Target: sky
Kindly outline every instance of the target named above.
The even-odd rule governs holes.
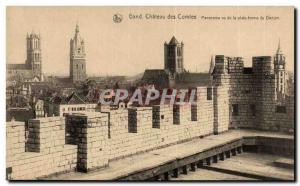
[[[282,51],[286,56],[286,66],[289,71],[293,71],[294,67],[294,13],[292,7],[33,7],[27,6],[25,7],[7,7],[6,34],[6,45],[7,63],[25,63],[26,57],[26,34],[32,32],[39,33],[41,37],[43,72],[49,75],[69,75],[69,63],[70,39],[74,36],[76,23],[78,23],[81,35],[85,41],[87,75],[93,76],[116,75],[133,75],[141,73],[146,69],[161,69],[164,65],[164,42],[169,41],[173,35],[177,40],[184,43],[184,63],[185,69],[194,72],[204,72],[209,70],[211,55],[239,56],[244,58],[245,66],[251,66],[252,56],[275,55],[280,38]],[[169,13],[177,18],[178,14],[196,16],[196,19],[167,19]],[[145,14],[165,15],[165,19],[146,19]],[[119,24],[114,22],[112,16],[116,14],[122,15],[122,20]],[[226,20],[219,20],[203,19],[203,17],[226,17]],[[140,15],[142,13],[143,19],[130,19],[131,15]],[[266,16],[275,18],[266,20]],[[252,17],[265,18],[257,20]],[[245,19],[238,19],[240,15]]]

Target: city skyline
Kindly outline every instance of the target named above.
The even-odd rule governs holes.
[[[230,23],[219,25],[215,22],[191,22],[191,29],[181,28],[177,22],[171,23],[167,22],[166,29],[149,31],[148,35],[157,35],[149,40],[147,35],[139,35],[134,38],[118,29],[120,28],[133,32],[140,32],[136,23],[141,24],[145,22],[153,25],[164,26],[163,21],[133,21],[125,16],[128,11],[126,7],[120,8],[124,19],[122,23],[114,23],[112,20],[113,12],[109,10],[97,11],[100,7],[94,7],[88,13],[85,8],[71,7],[57,8],[51,7],[36,9],[32,7],[21,8],[17,7],[12,8],[8,7],[7,12],[8,17],[7,24],[7,63],[24,63],[26,57],[25,38],[26,34],[30,28],[41,35],[43,72],[48,75],[63,75],[67,76],[69,73],[69,42],[74,34],[76,22],[79,24],[81,35],[84,39],[86,44],[86,59],[87,73],[89,76],[114,75],[133,75],[141,73],[146,69],[158,69],[163,68],[163,46],[165,41],[169,41],[173,35],[181,42],[185,43],[184,60],[186,70],[193,72],[207,72],[209,69],[209,62],[212,55],[240,56],[244,58],[245,66],[251,66],[252,61],[252,56],[275,55],[280,37],[281,47],[287,59],[287,70],[292,72],[294,67],[293,42],[289,42],[293,36],[293,29],[277,29],[279,33],[267,34],[268,28],[264,26],[263,34],[258,32],[263,23],[257,23],[253,35],[246,35],[250,32],[244,27],[249,23]],[[47,12],[39,18],[32,23],[28,23],[28,16],[43,10]],[[96,15],[101,15],[103,23],[89,25],[86,20],[95,20]],[[264,12],[276,12],[280,15],[280,8],[272,8],[268,7]],[[194,31],[199,29],[199,37],[192,37],[188,34],[192,29]],[[46,20],[46,27],[43,23],[48,11],[53,17],[50,22]],[[63,24],[58,23],[70,17],[72,13],[78,15]],[[208,36],[207,30],[214,27],[221,29],[219,30],[210,30],[211,37]],[[161,12],[170,12],[171,8],[159,8]],[[23,21],[22,29],[13,29]],[[63,12],[66,16],[60,19],[56,18]],[[284,23],[284,16],[280,22],[290,27],[292,24]],[[279,28],[280,23],[276,24],[270,24],[270,28],[276,26]],[[197,26],[203,28],[206,24],[206,31],[201,31]],[[236,11],[234,8],[227,7],[229,12]],[[234,31],[233,26],[234,25],[241,31]],[[177,12],[184,12],[184,8],[180,8]],[[220,36],[221,34],[228,35],[232,38]],[[232,47],[223,47],[228,45],[229,41]],[[53,64],[58,68],[52,70]],[[139,11],[146,11],[142,9],[135,8]],[[232,37],[233,32],[238,36]],[[261,43],[256,46],[252,43]],[[285,18],[290,21],[290,16]],[[254,11],[250,7],[249,12]],[[96,29],[102,26],[102,30]],[[84,19],[85,16],[94,18],[88,18]],[[290,34],[284,33],[288,31]],[[218,40],[220,43],[216,44]]]

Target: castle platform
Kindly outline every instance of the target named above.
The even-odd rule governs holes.
[[[294,153],[294,136],[290,134],[251,130],[242,130],[232,130],[216,135],[207,136],[203,138],[196,138],[190,141],[173,145],[143,153],[138,154],[109,162],[109,166],[93,171],[87,173],[73,172],[47,177],[42,179],[49,180],[138,180],[168,180],[176,178],[181,174],[187,174],[191,171],[194,172],[199,168],[205,169],[206,172],[211,169],[224,169],[225,165],[227,171],[217,174],[226,174],[235,171],[240,173],[236,176],[245,176],[250,179],[279,180],[294,180],[293,168],[287,171],[274,168],[275,171],[267,171],[259,165],[246,168],[236,166],[232,167],[227,163],[230,157],[231,163],[236,158],[236,162],[231,165],[238,165],[242,159],[245,166],[247,159],[240,158],[244,152],[255,152],[259,157],[259,154],[267,154],[274,157],[274,162],[281,157],[293,159]]]

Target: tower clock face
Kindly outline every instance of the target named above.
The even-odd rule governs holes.
[[[283,65],[279,65],[279,68],[282,69],[283,67]]]

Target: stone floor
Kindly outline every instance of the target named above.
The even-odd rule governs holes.
[[[198,138],[191,141],[166,147],[148,152],[117,160],[110,162],[108,167],[95,171],[87,173],[73,172],[55,176],[50,177],[45,179],[62,180],[112,180],[124,177],[128,175],[133,173],[138,172],[159,166],[171,161],[189,156],[222,144],[225,144],[234,140],[239,139],[243,137],[259,136],[276,137],[293,139],[292,135],[270,132],[259,131],[249,130],[233,130],[217,135],[213,135],[205,137],[201,139]],[[252,158],[245,156],[237,156],[238,157],[236,160],[232,159],[227,160],[214,165],[213,166],[225,166],[233,167],[230,163],[234,163],[236,169],[247,169],[245,164],[239,164],[245,158]],[[213,179],[213,175],[211,171],[207,170],[208,179]],[[228,179],[234,178],[241,179],[240,177],[229,175]],[[253,165],[249,165],[250,169],[255,169],[255,160]],[[266,168],[261,171],[267,171],[270,169]],[[198,175],[194,178],[201,179]],[[221,174],[215,173],[221,177],[222,178]],[[262,164],[257,164],[258,166],[262,166]],[[290,178],[290,175],[287,175],[287,178]],[[195,173],[200,175],[203,173]],[[188,179],[189,177],[185,178]]]
[[[282,159],[281,156],[277,156],[268,154],[246,153],[243,153],[240,155],[234,156],[224,161],[220,161],[215,164],[211,164],[210,167],[206,167],[209,169],[198,169],[194,172],[190,172],[186,175],[181,175],[177,178],[173,178],[170,180],[260,180],[264,177],[271,177],[277,179],[289,180],[293,180],[294,174],[293,169],[289,168],[281,168],[277,166],[274,162],[278,160]]]
[[[220,181],[224,180],[228,181],[235,180],[255,180],[257,179],[240,176],[218,172],[210,170],[203,169],[199,170],[199,169],[195,172],[190,172],[186,175],[181,175],[177,178],[173,178],[170,180],[179,181],[188,181],[193,180],[206,181]]]

